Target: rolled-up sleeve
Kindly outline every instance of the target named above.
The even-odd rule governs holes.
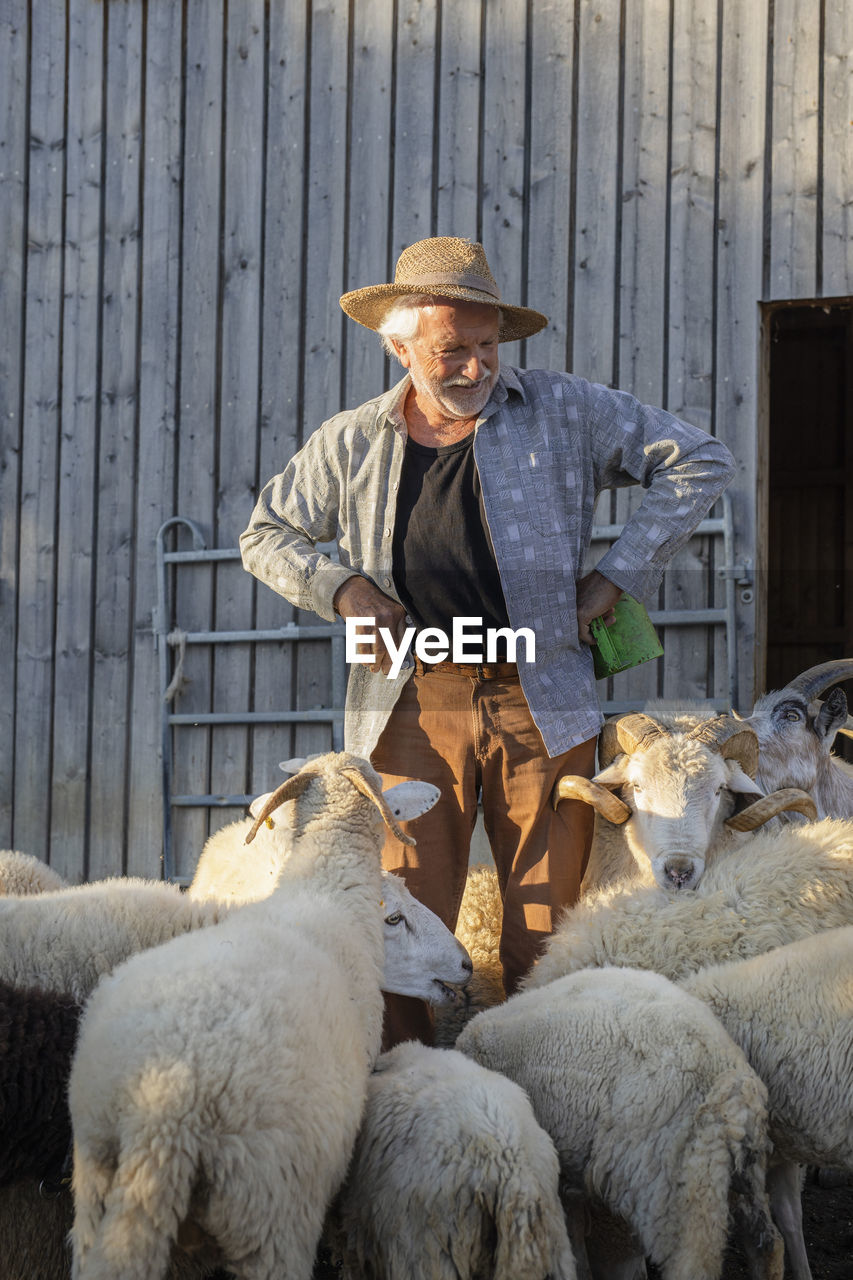
[[[684,544],[734,476],[735,462],[727,446],[701,429],[683,421],[664,410],[644,405],[629,394],[587,383],[588,410],[597,489],[616,488],[639,482],[648,491],[621,533],[596,566],[601,573],[632,596],[646,599],[659,585],[668,562]]]
[[[337,537],[340,500],[340,479],[326,454],[324,432],[322,428],[313,434],[301,451],[290,461],[284,471],[269,481],[260,493],[249,523],[239,542],[244,568],[299,608],[310,610],[330,622],[336,618],[332,601],[338,589],[353,573],[353,568],[334,562],[316,548],[315,543],[333,541]]]

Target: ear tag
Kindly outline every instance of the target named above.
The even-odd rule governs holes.
[[[268,829],[274,829],[275,824],[271,816],[268,816],[265,820],[265,824]]]

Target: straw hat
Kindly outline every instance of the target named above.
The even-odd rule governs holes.
[[[457,237],[435,237],[416,242],[401,253],[397,261],[394,283],[369,286],[345,293],[340,300],[343,311],[357,322],[373,330],[378,328],[395,299],[409,295],[431,295],[500,307],[503,316],[498,341],[509,341],[528,337],[542,329],[548,322],[546,315],[525,307],[510,306],[503,302],[481,244]]]

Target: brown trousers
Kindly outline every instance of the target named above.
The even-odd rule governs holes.
[[[551,932],[559,909],[576,903],[592,840],[594,811],[580,801],[563,801],[556,812],[550,802],[554,784],[564,774],[593,775],[595,764],[595,737],[554,758],[548,757],[516,676],[488,679],[461,674],[442,664],[410,678],[371,757],[386,786],[410,777],[433,782],[442,792],[438,805],[408,826],[418,845],[406,847],[388,832],[383,852],[384,867],[401,875],[414,895],[454,929],[467,877],[470,844],[481,787],[484,824],[496,866],[504,909],[500,951],[505,989],[511,995]],[[386,999],[385,1048],[403,1039],[433,1040],[428,1007],[421,1000],[390,995]]]

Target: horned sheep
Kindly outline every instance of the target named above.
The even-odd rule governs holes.
[[[219,924],[133,958],[97,987],[84,1014],[69,1090],[74,1142],[75,1219],[72,1234],[76,1280],[121,1276],[150,1280],[164,1271],[170,1243],[187,1217],[220,1245],[228,1268],[243,1278],[310,1277],[326,1207],[343,1180],[381,1040],[383,963],[380,812],[401,840],[410,843],[382,799],[380,778],[366,762],[342,753],[315,759],[273,793],[256,819],[257,825],[287,801],[294,840],[275,890],[268,898],[243,906]]]
[[[732,854],[713,863],[693,893],[672,895],[655,886],[608,887],[586,897],[564,913],[536,963],[523,980],[523,988],[536,988],[581,969],[614,965],[654,970],[677,982],[704,967],[751,957],[826,929],[853,924],[853,821],[826,819],[777,832],[758,832],[753,836],[748,858]]]
[[[757,782],[767,791],[785,787],[796,787],[808,792],[815,802],[819,817],[853,817],[853,766],[831,753],[837,732],[850,732],[847,701],[844,691],[836,686],[843,681],[853,679],[853,659],[846,658],[820,664],[803,672],[781,689],[766,693],[758,698],[750,715],[740,722],[757,734],[760,749]],[[829,695],[821,702],[821,697],[831,688]]]
[[[345,1184],[334,1201],[325,1232],[344,1280],[363,1280],[364,1276],[404,1277],[408,1280],[472,1280],[487,1275],[494,1280],[575,1280],[576,1270],[558,1193],[559,1165],[552,1141],[536,1121],[531,1104],[520,1086],[457,1052],[407,1042],[382,1055],[368,1083],[367,1105]]]
[[[567,775],[558,781],[553,804],[565,799],[582,800],[596,808],[596,826],[588,865],[582,885],[582,895],[609,883],[628,878],[636,883],[654,883],[673,891],[693,890],[712,861],[778,813],[793,808],[815,818],[817,809],[807,795],[791,788],[767,797],[754,780],[758,767],[759,749],[756,734],[732,717],[723,715],[696,722],[666,724],[642,712],[606,721],[598,741],[599,770],[592,780]]]
[[[563,1181],[597,1199],[631,1227],[643,1252],[660,1268],[664,1280],[719,1280],[729,1227],[730,1200],[741,1229],[751,1235],[756,1254],[764,1259],[764,1276],[782,1280],[781,1240],[772,1224],[764,1183],[768,1152],[766,1088],[710,1010],[657,973],[607,968],[574,974],[538,989],[522,991],[501,1005],[478,1014],[461,1033],[456,1047],[486,1067],[506,1074],[527,1092],[538,1120],[556,1144]]]

